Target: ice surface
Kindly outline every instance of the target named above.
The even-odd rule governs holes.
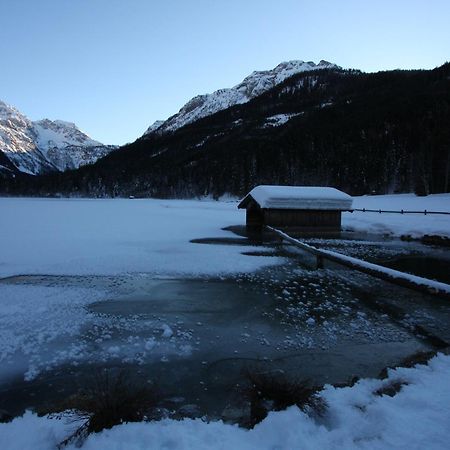
[[[256,187],[248,194],[258,203],[261,208],[286,209],[313,209],[326,210],[331,209],[336,210],[346,210],[351,209],[352,202],[352,198],[343,192],[331,187],[292,186],[279,186],[261,185]]]
[[[73,363],[84,356],[83,346],[70,338],[79,335],[81,328],[93,320],[93,315],[84,310],[86,305],[104,297],[104,293],[92,289],[33,286],[29,285],[2,285],[0,287],[0,377],[2,381],[10,375],[17,373],[23,373],[26,380],[32,379],[37,376],[43,367],[47,369],[52,366],[66,362]]]

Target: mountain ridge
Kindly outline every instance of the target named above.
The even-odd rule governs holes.
[[[195,96],[184,105],[177,113],[165,120],[158,120],[149,127],[144,134],[143,137],[153,133],[161,134],[174,131],[188,124],[205,117],[211,115],[235,105],[245,103],[271,89],[285,80],[290,77],[301,72],[337,68],[341,68],[335,64],[322,60],[317,64],[311,61],[306,62],[301,60],[284,61],[274,68],[269,70],[255,71],[243,79],[243,81],[231,88],[223,88],[215,91],[209,94],[203,94]]]
[[[113,150],[117,146],[107,146],[91,138],[77,127],[74,123],[61,120],[44,119],[36,121],[32,121],[14,107],[0,100],[0,151],[10,162],[12,166],[7,167],[11,172],[15,171],[35,175],[55,171],[62,171],[70,169],[76,169],[83,165],[93,163]],[[7,166],[2,165],[4,172]]]

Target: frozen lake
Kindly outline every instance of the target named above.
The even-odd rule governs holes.
[[[172,409],[194,404],[196,413],[220,416],[225,407],[236,400],[246,367],[267,371],[282,371],[296,378],[307,378],[318,384],[345,382],[354,377],[376,376],[382,369],[417,351],[435,349],[450,340],[450,309],[448,302],[398,287],[335,265],[316,271],[310,257],[267,238],[262,241],[249,241],[242,233],[243,216],[234,203],[175,201],[0,199],[2,211],[10,211],[2,225],[2,241],[0,293],[0,408],[17,414],[27,407],[41,407],[64,398],[78,389],[97,367],[128,368],[137,379],[155,381],[164,393],[163,406]],[[356,233],[345,233],[338,239],[310,238],[310,243],[361,258],[394,266],[406,260],[411,271],[424,271],[419,262],[434,257],[436,278],[446,275],[444,268],[450,259],[448,250]]]

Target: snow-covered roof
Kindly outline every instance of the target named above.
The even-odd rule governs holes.
[[[294,186],[281,186],[261,185],[254,188],[239,204],[238,208],[245,208],[252,198],[261,208],[270,209],[302,209],[325,210],[349,210],[352,206],[352,197],[345,193],[334,188],[330,187]]]

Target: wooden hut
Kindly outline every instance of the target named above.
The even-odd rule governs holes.
[[[294,228],[300,231],[341,231],[341,212],[351,210],[352,198],[343,192],[331,187],[275,186],[261,185],[256,187],[242,199],[237,208],[246,209],[246,226],[253,228],[260,228],[265,225],[276,227],[287,227]]]

